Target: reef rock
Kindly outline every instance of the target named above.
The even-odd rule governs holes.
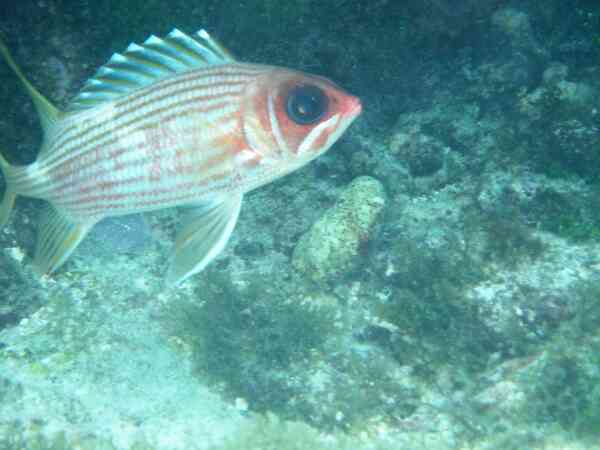
[[[386,197],[383,185],[375,178],[364,176],[354,179],[340,197],[337,203],[322,216],[301,238],[294,251],[293,258],[293,266],[313,279],[318,282],[332,279],[356,269],[359,263],[359,253],[362,245],[371,238],[378,220],[385,205]]]

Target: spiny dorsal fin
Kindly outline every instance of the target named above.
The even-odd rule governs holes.
[[[81,91],[71,102],[67,110],[71,112],[94,107],[107,101],[113,100],[164,78],[196,68],[233,62],[234,59],[229,52],[203,29],[199,31],[192,37],[174,28],[164,39],[152,35],[141,45],[133,43],[129,45],[123,54],[115,53],[107,63],[100,68],[92,78],[88,80]]]

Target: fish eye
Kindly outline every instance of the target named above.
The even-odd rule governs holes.
[[[320,119],[326,112],[328,108],[328,99],[323,90],[313,85],[302,85],[292,88],[288,94],[286,105],[287,113],[291,120],[300,125],[306,125],[314,123]]]

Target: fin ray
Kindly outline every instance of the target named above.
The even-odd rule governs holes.
[[[2,200],[0,204],[0,228],[1,230],[8,221],[13,207],[16,199],[16,195],[13,191],[6,187]]]
[[[36,89],[27,79],[14,60],[9,50],[1,39],[0,41],[0,54],[2,55],[9,66],[15,73],[26,89],[34,104],[41,122],[44,133],[48,134],[52,127],[58,120],[62,113]]]
[[[96,220],[81,223],[75,222],[59,211],[52,207],[48,207],[46,211],[42,214],[42,218],[39,230],[38,237],[33,265],[36,272],[40,275],[51,273],[61,266],[72,253],[81,241],[97,221]]]
[[[2,200],[0,204],[0,228],[1,230],[8,221],[16,198],[16,194],[13,190],[8,183],[7,176],[7,172],[11,170],[11,167],[7,160],[0,154],[0,171],[4,176],[5,183],[6,185],[4,194]]]
[[[224,201],[216,201],[190,208],[184,225],[177,236],[166,282],[171,285],[177,285],[190,276],[201,271],[222,251],[230,237],[239,215],[243,196],[239,194]]]
[[[85,84],[83,88],[75,98],[70,103],[67,111],[72,112],[90,108],[115,99],[123,95],[175,74],[211,65],[223,64],[235,61],[230,53],[204,30],[200,30],[194,36],[190,36],[174,28],[164,39],[151,35],[142,45],[131,43],[123,53],[116,53]]]

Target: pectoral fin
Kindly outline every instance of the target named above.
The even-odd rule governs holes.
[[[41,275],[51,273],[61,266],[72,253],[81,241],[96,222],[96,220],[82,223],[75,222],[59,211],[51,207],[42,213],[35,254],[33,265],[36,272]]]
[[[177,285],[190,276],[201,271],[222,251],[230,237],[238,218],[241,207],[243,195],[242,194],[195,206],[190,207],[183,227],[177,236],[167,278],[168,285]]]

